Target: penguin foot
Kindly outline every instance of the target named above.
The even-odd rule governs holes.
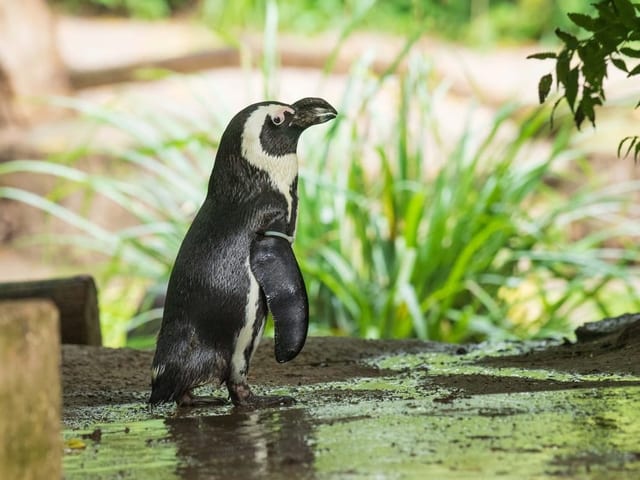
[[[185,392],[180,399],[176,402],[178,407],[189,407],[222,406],[228,402],[223,398],[210,396],[204,397],[198,397],[194,396],[191,392]]]
[[[275,407],[278,406],[288,406],[295,403],[295,399],[289,396],[262,396],[254,395],[247,384],[236,384],[229,387],[230,398],[235,407],[251,409]]]

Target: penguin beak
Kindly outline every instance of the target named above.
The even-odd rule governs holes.
[[[321,124],[333,119],[337,116],[337,111],[327,102],[320,98],[308,97],[297,101],[290,106],[296,111],[290,123],[291,127],[297,127],[303,130],[313,125]]]

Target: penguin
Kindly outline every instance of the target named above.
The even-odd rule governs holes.
[[[294,359],[304,346],[308,329],[308,301],[304,281],[292,249],[296,226],[298,202],[297,194],[298,174],[297,143],[302,132],[310,126],[326,122],[336,117],[337,111],[322,98],[303,98],[290,105],[274,101],[256,103],[243,109],[232,118],[222,135],[209,181],[207,195],[181,244],[171,272],[152,367],[150,405],[174,401],[179,406],[194,406],[206,401],[193,396],[193,388],[207,384],[225,384],[234,406],[269,406],[293,403],[290,397],[261,397],[253,394],[247,381],[250,362],[262,336],[267,313],[271,312],[274,321],[275,359],[282,363]]]

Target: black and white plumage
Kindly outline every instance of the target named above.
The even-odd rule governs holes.
[[[152,368],[152,392],[149,400],[151,404],[174,401],[181,405],[193,404],[192,388],[209,383],[226,383],[233,404],[279,403],[283,398],[260,398],[253,395],[247,383],[249,364],[261,337],[268,309],[274,317],[276,358],[280,363],[293,359],[304,346],[308,325],[308,305],[304,282],[291,247],[296,228],[298,165],[296,152],[299,135],[310,126],[328,121],[336,116],[336,110],[324,100],[317,98],[304,98],[290,105],[278,102],[263,102],[247,106],[231,120],[221,138],[206,197],[183,241],[170,276],[162,321]]]

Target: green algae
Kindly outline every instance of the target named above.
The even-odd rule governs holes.
[[[65,449],[63,468],[66,480],[79,479],[125,478],[151,478],[161,480],[171,480],[179,478],[174,471],[177,460],[175,443],[167,437],[168,433],[163,420],[157,418],[123,423],[95,424],[90,430],[66,430],[63,435],[66,444],[70,439],[81,439],[86,446],[82,449]]]
[[[360,405],[360,409],[342,410],[341,415],[352,420],[322,425],[315,430],[315,468],[322,478],[384,478],[420,478],[427,471],[432,478],[545,478],[549,476],[578,475],[582,478],[605,478],[607,472],[616,472],[616,478],[637,478],[640,473],[640,412],[638,398],[640,389],[634,387],[511,394],[507,395],[482,395],[455,401],[453,405],[444,405],[431,402],[388,402]],[[361,417],[362,409],[369,410],[370,416]],[[572,462],[581,457],[585,462]]]
[[[406,355],[387,356],[372,360],[368,363],[381,369],[402,372],[428,369],[429,375],[489,375],[497,377],[515,377],[539,380],[551,380],[565,382],[580,382],[605,380],[609,381],[634,382],[640,381],[640,377],[626,374],[605,373],[585,374],[544,369],[507,367],[497,367],[474,364],[477,360],[488,357],[487,352],[478,351],[465,355],[451,355],[443,353],[426,353]],[[512,354],[512,352],[499,349],[493,356]]]
[[[161,415],[170,413],[173,409],[166,407],[161,407],[153,411],[143,402],[138,403],[131,403],[108,405],[72,407],[65,408],[65,415],[64,426],[69,430],[87,429],[96,424],[123,423],[128,423],[150,419],[154,415]]]

